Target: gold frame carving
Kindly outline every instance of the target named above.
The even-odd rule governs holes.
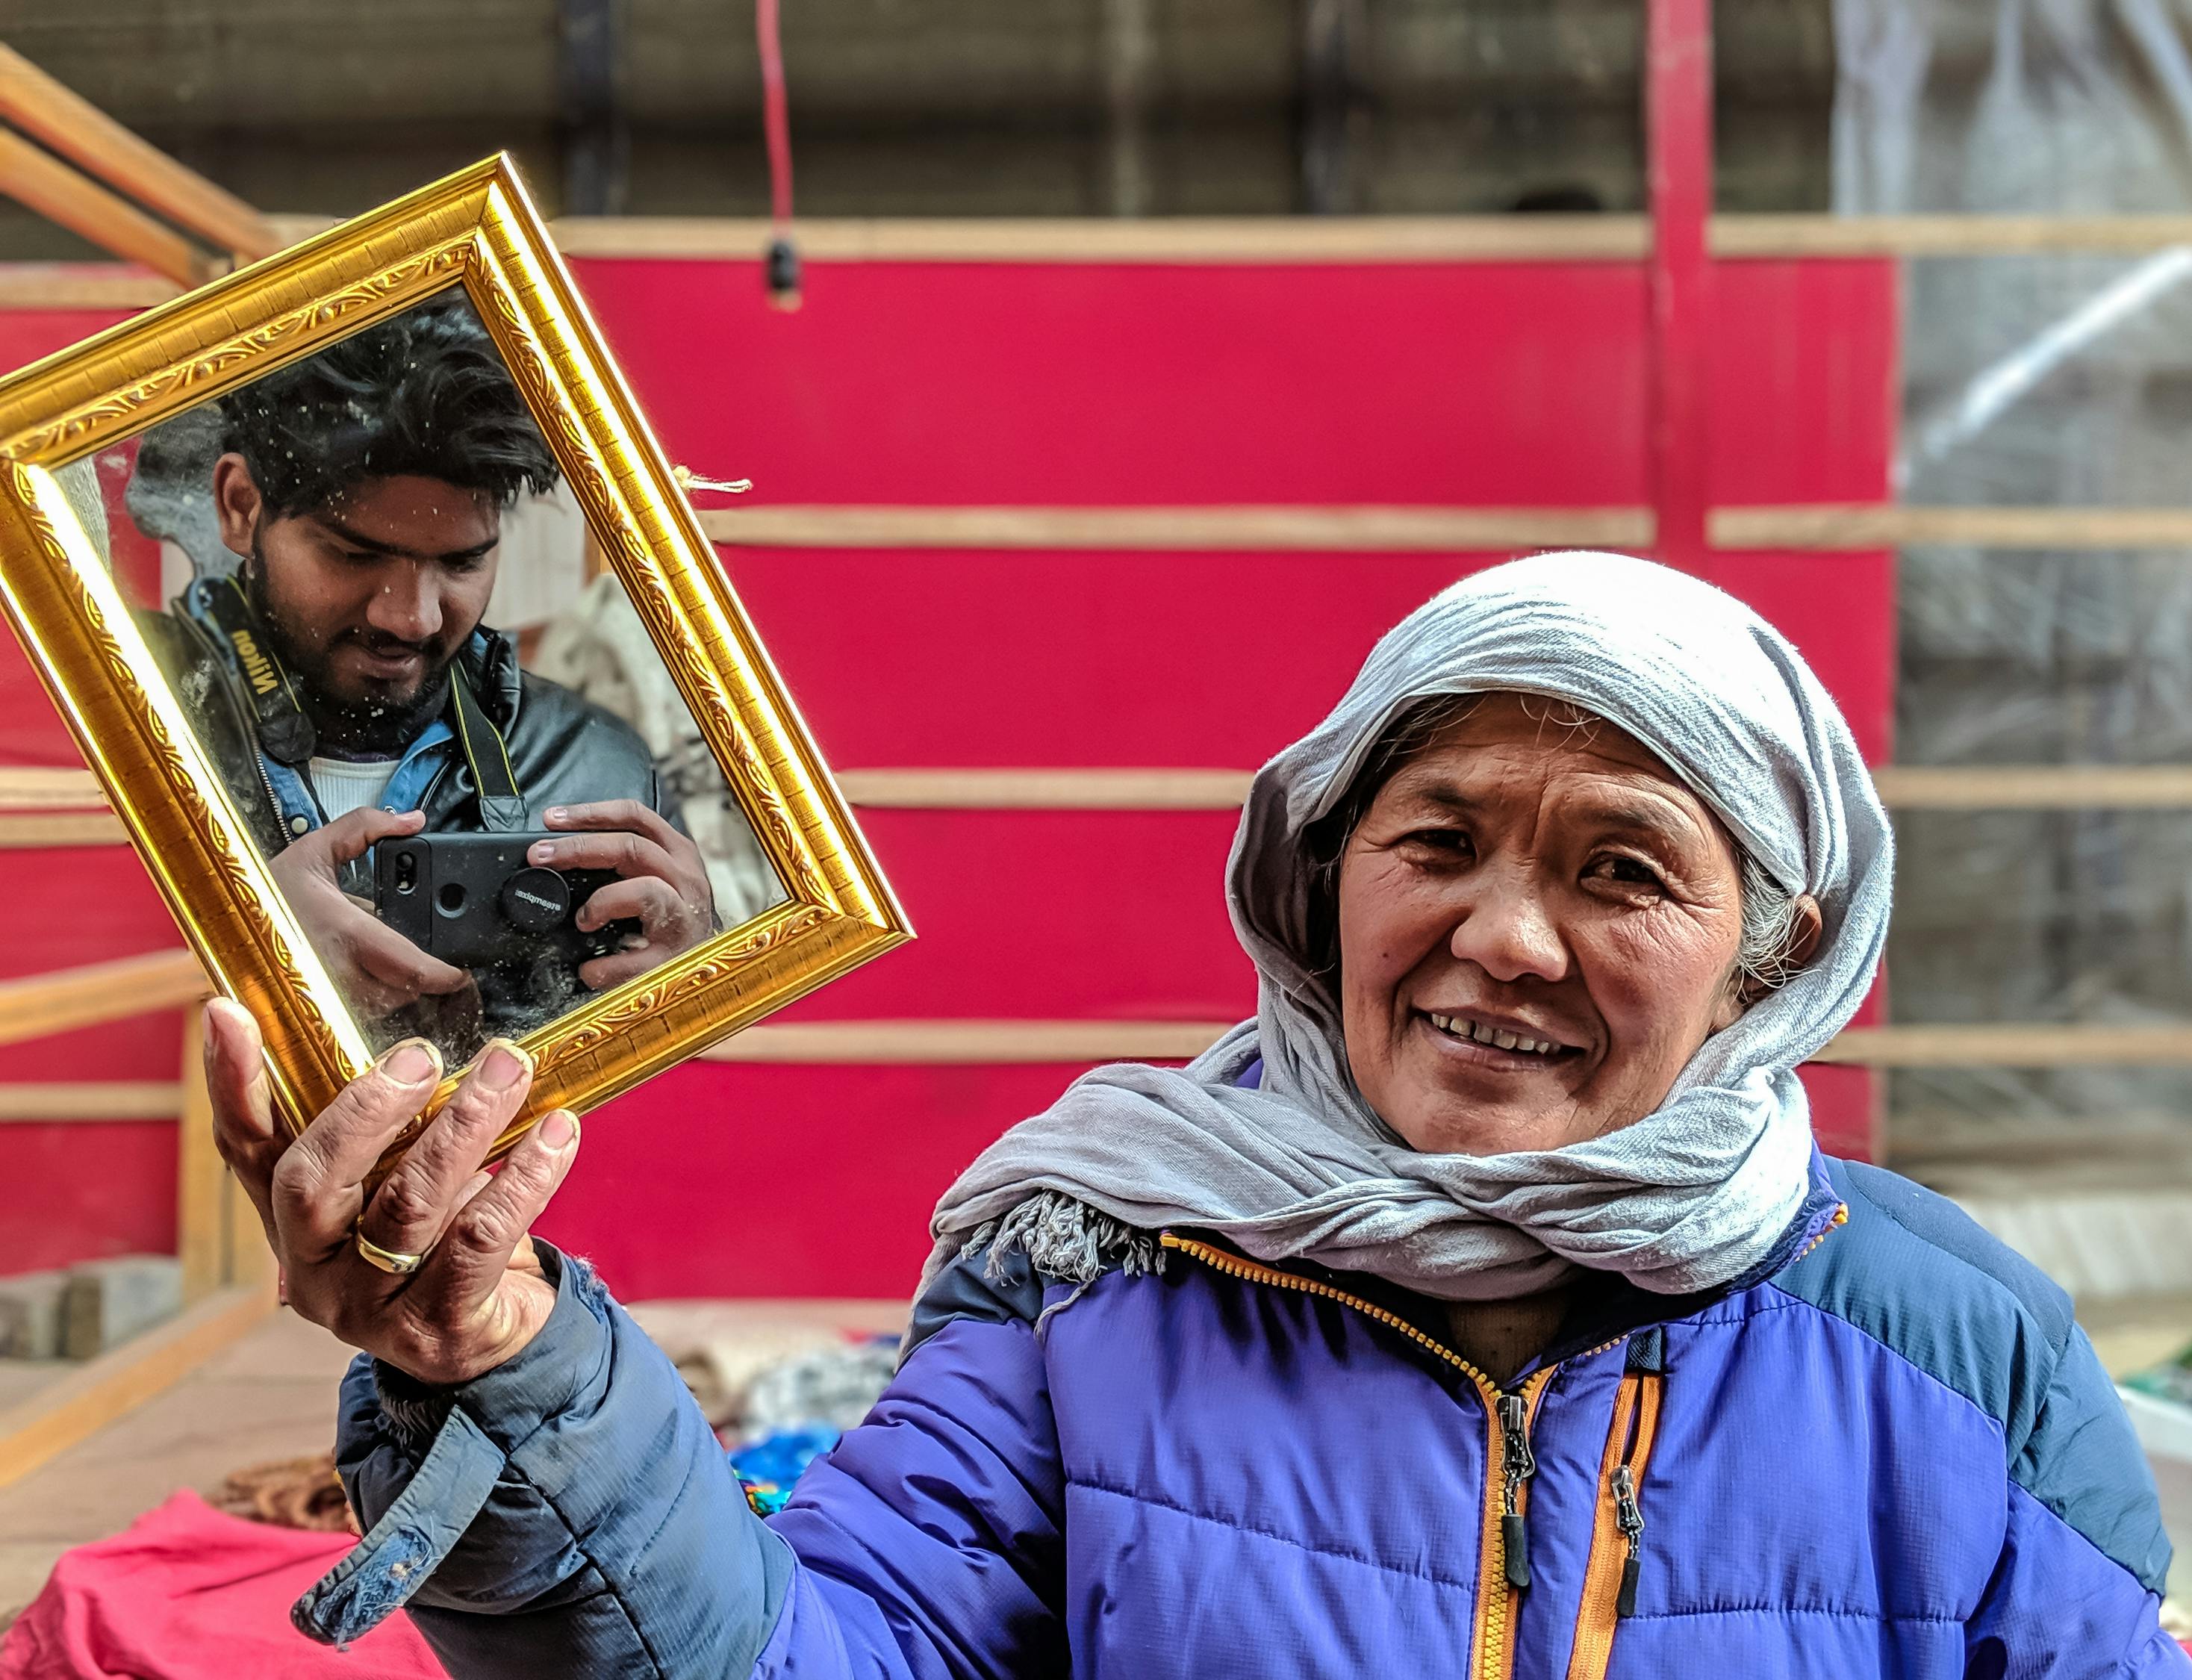
[[[507,157],[496,157],[144,314],[0,380],[0,603],[214,985],[250,1008],[263,1026],[278,1107],[299,1130],[370,1058],[164,683],[118,591],[79,525],[52,471],[453,285],[462,285],[510,366],[608,558],[632,599],[789,894],[787,900],[584,1005],[522,1040],[538,1070],[526,1111],[495,1147],[499,1157],[540,1114],[597,1105],[911,936],[911,930],[770,662]]]

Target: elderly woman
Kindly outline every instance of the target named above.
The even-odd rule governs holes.
[[[1561,554],[1502,566],[1447,591],[1388,635],[1333,716],[1256,778],[1230,867],[1233,918],[1261,981],[1258,1015],[1184,1070],[1101,1068],[990,1148],[944,1198],[897,1380],[767,1523],[756,1517],[678,1378],[582,1262],[524,1235],[575,1152],[575,1124],[551,1116],[493,1180],[475,1169],[527,1086],[522,1059],[494,1049],[369,1203],[361,1179],[435,1083],[431,1053],[399,1046],[285,1150],[272,1125],[248,1017],[222,1009],[209,1054],[225,1150],[264,1209],[297,1306],[367,1351],[344,1387],[339,1461],[366,1540],[297,1609],[308,1632],[347,1639],[403,1603],[454,1676],[2184,1676],[2192,1666],[2156,1625],[2167,1549],[2139,1450],[2062,1293],[1939,1200],[1884,1171],[1818,1155],[1795,1068],[1849,1020],[1871,981],[1888,917],[1891,837],[1847,727],[1790,645],[1730,597],[1677,574],[1618,557]],[[408,1278],[368,1266],[360,1245],[429,1257]]]

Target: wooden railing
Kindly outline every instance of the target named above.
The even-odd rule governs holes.
[[[178,1119],[177,1225],[185,1310],[179,1317],[123,1343],[0,1412],[0,1488],[20,1479],[184,1377],[243,1335],[276,1307],[275,1267],[254,1210],[218,1157],[202,1062],[202,1008],[208,986],[191,953],[174,949],[0,982],[0,1043],[11,1043],[180,1008],[186,1011],[179,1078],[172,1083],[0,1083],[0,1121]]]

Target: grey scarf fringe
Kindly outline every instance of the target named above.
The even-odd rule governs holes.
[[[981,1224],[968,1239],[961,1253],[969,1256],[988,1250],[983,1274],[991,1283],[1003,1283],[1005,1262],[1013,1252],[1025,1253],[1036,1272],[1084,1287],[1114,1266],[1127,1276],[1160,1273],[1164,1270],[1165,1254],[1153,1234],[1130,1226],[1080,1200],[1058,1191],[1042,1191],[1020,1202],[1002,1217]]]

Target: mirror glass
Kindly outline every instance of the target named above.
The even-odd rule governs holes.
[[[518,1037],[782,900],[786,894],[623,586],[608,565],[505,364],[459,287],[61,468],[57,475],[94,546],[100,550],[248,829],[373,1049],[420,1033],[457,1066],[492,1036]]]

